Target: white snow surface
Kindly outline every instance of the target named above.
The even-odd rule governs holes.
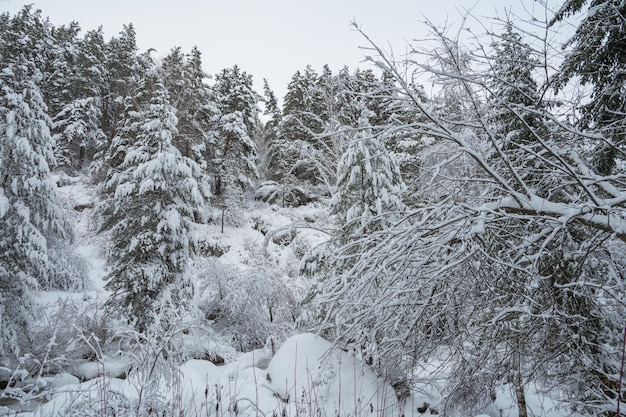
[[[206,360],[189,360],[179,368],[180,379],[176,386],[169,381],[162,383],[159,389],[166,398],[177,398],[186,415],[206,415],[223,406],[221,413],[240,416],[303,415],[333,416],[342,415],[365,416],[400,415],[400,408],[392,388],[378,377],[363,363],[347,353],[333,348],[331,343],[313,334],[304,333],[290,337],[272,358],[268,349],[257,350],[243,354],[238,360],[223,366],[217,366]],[[131,377],[125,380],[103,376],[81,383],[70,375],[61,375],[54,383],[46,401],[33,411],[19,414],[26,416],[53,416],[79,404],[102,398],[102,389],[125,399],[109,398],[111,408],[121,403],[134,404],[138,402],[141,385]],[[90,372],[97,372],[97,365],[80,368],[83,378]]]

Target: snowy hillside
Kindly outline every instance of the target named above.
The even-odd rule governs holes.
[[[102,304],[108,295],[103,282],[107,270],[105,259],[109,243],[106,236],[94,234],[93,211],[99,202],[95,188],[86,177],[70,177],[58,173],[54,177],[62,204],[71,215],[76,234],[73,246],[86,263],[89,278],[84,290],[75,292],[40,292],[38,296],[38,335],[48,347],[41,373],[34,378],[27,377],[28,362],[14,373],[14,385],[0,402],[0,415],[39,416],[117,416],[169,413],[182,416],[214,415],[219,416],[299,416],[389,416],[437,414],[445,385],[433,378],[440,364],[429,364],[421,372],[420,383],[410,396],[399,401],[394,390],[384,378],[377,377],[363,361],[313,334],[297,328],[294,320],[308,285],[298,273],[298,266],[304,253],[325,239],[326,211],[320,204],[290,209],[253,201],[241,227],[227,227],[222,234],[220,223],[201,226],[196,232],[200,254],[194,261],[194,274],[199,292],[196,301],[207,312],[216,307],[216,293],[225,291],[220,308],[229,310],[226,318],[204,321],[205,328],[171,333],[169,343],[175,343],[178,349],[176,360],[187,357],[181,365],[160,355],[165,347],[155,340],[146,340],[138,345],[128,343],[140,336],[121,323],[102,316]],[[484,410],[492,416],[512,416],[517,414],[509,391],[504,385],[497,400]],[[555,405],[545,396],[529,396],[529,407],[538,416],[558,416]],[[267,315],[271,297],[277,297],[273,313],[275,322],[269,322]],[[240,352],[264,342],[264,347]],[[201,325],[200,321],[185,326]]]
[[[70,213],[76,234],[73,246],[87,264],[88,278],[84,290],[76,292],[41,292],[37,299],[42,337],[49,336],[49,355],[43,369],[58,369],[59,374],[43,372],[36,378],[20,380],[20,372],[15,373],[14,388],[2,403],[0,414],[45,416],[64,415],[134,415],[142,407],[171,408],[178,415],[297,415],[302,413],[320,415],[399,415],[400,409],[392,388],[372,373],[364,363],[311,333],[296,334],[294,319],[307,285],[298,278],[298,264],[304,253],[324,239],[324,233],[317,230],[325,220],[325,209],[318,205],[290,210],[255,202],[245,217],[250,220],[238,228],[228,227],[222,232],[219,224],[201,226],[196,232],[200,255],[194,263],[199,296],[196,302],[205,307],[215,303],[216,291],[226,291],[221,308],[230,308],[228,319],[235,322],[232,327],[217,320],[206,322],[213,340],[179,340],[188,351],[178,353],[194,356],[209,355],[213,360],[191,359],[178,366],[159,358],[159,347],[150,345],[127,351],[122,348],[124,337],[136,337],[123,328],[106,328],[116,324],[99,315],[102,302],[109,296],[103,286],[106,270],[105,259],[109,243],[105,236],[95,234],[93,212],[99,201],[94,187],[87,177],[71,177],[61,174],[54,176],[62,205]],[[260,301],[264,297],[277,297],[272,324],[258,316],[266,314],[256,303],[272,308]],[[238,354],[233,346],[236,338],[242,344],[254,345],[267,340],[267,347]],[[136,367],[150,364],[159,362],[157,369]]]

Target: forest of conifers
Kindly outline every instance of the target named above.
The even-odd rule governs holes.
[[[133,367],[147,392],[155,377],[193,357],[218,362],[264,347],[273,351],[293,334],[312,331],[358,358],[391,386],[397,399],[404,402],[427,384],[417,370],[428,364],[440,364],[433,374],[444,381],[435,413],[469,416],[485,410],[503,386],[509,387],[519,417],[529,415],[529,389],[551,398],[572,415],[614,416],[625,411],[624,354],[626,336],[626,3],[621,0],[567,0],[555,10],[528,20],[501,21],[496,32],[461,40],[457,32],[431,26],[436,43],[429,51],[417,47],[399,63],[363,34],[368,62],[359,69],[304,68],[294,74],[281,104],[265,80],[262,95],[253,88],[253,76],[237,66],[210,75],[204,72],[200,51],[173,47],[167,55],[139,51],[131,23],[109,40],[101,29],[82,32],[79,23],[55,25],[30,5],[14,15],[0,14],[0,389],[0,398],[19,399],[35,389],[20,382],[65,371],[106,348],[138,355],[154,342],[150,358]],[[101,299],[89,301],[89,313],[42,309],[39,296],[55,291],[79,293],[93,290],[88,261],[77,248],[89,238],[107,261]],[[265,237],[246,246],[240,269],[219,259],[226,250],[219,237],[249,229]],[[78,183],[95,196],[86,206],[67,207],[59,198],[60,190]],[[141,393],[127,415],[171,415]],[[306,214],[290,223],[273,223],[269,211]],[[273,247],[291,251],[287,262],[267,251]],[[561,27],[576,22],[571,38],[562,40]],[[110,412],[84,408],[72,415],[104,415]],[[78,232],[75,217],[89,220],[90,228]],[[306,240],[307,229],[316,230],[318,238]],[[54,319],[66,324],[50,332]],[[433,84],[429,95],[421,84]]]

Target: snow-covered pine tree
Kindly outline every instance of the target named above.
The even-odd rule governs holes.
[[[52,140],[50,133],[51,120],[37,84],[41,76],[40,72],[19,53],[3,66],[0,73],[0,231],[0,363],[13,355],[19,356],[20,347],[27,338],[32,305],[31,292],[40,283],[46,283],[49,265],[47,245],[47,237],[53,234],[63,234],[65,225],[61,208],[56,203],[54,185],[50,177],[49,167],[54,163]]]
[[[55,153],[57,161],[57,166],[67,169],[80,171],[91,159],[97,150],[103,148],[106,143],[106,136],[100,128],[101,117],[98,97],[84,97],[75,99],[66,105],[62,109],[54,118],[54,129],[58,132],[54,135],[56,144]]]
[[[276,143],[279,124],[282,118],[282,114],[275,94],[270,87],[267,79],[264,79],[263,92],[264,110],[263,114],[270,118],[263,126],[262,136],[258,142],[259,152],[259,166],[261,173],[261,178],[266,178],[275,180],[280,178],[274,173],[273,173],[270,166],[277,161],[271,162],[274,156],[272,152],[276,149]]]
[[[110,144],[97,154],[90,168],[91,175],[100,185],[101,190],[105,193],[113,193],[115,190],[115,182],[109,181],[113,176],[122,169],[121,166],[124,162],[128,151],[136,141],[142,120],[142,110],[149,105],[146,101],[148,95],[144,84],[136,90],[134,95],[128,96],[124,103],[123,118],[117,122],[116,135],[110,140]]]
[[[143,68],[137,55],[136,36],[134,26],[130,24],[124,26],[118,37],[114,37],[105,45],[106,73],[108,78],[105,93],[102,98],[103,102],[103,124],[102,129],[110,139],[117,135],[117,129],[126,116],[124,112],[129,106],[127,102],[134,94],[140,82],[145,78],[145,74],[148,68]]]
[[[426,121],[423,113],[410,104],[410,99],[395,85],[392,75],[384,71],[379,80],[367,94],[372,97],[370,106],[374,109],[377,115],[376,122],[382,129],[381,135],[385,144],[391,155],[398,165],[404,182],[407,188],[404,201],[409,206],[418,205],[421,200],[421,188],[420,179],[423,174],[422,169],[423,150],[425,146],[422,140],[423,135],[415,131],[412,127],[415,123],[420,123]],[[424,104],[428,103],[428,98],[422,86],[416,83],[410,83],[411,93]]]
[[[218,144],[213,162],[216,170],[215,177],[215,198],[225,211],[227,220],[232,224],[238,223],[238,211],[243,207],[245,191],[251,190],[258,178],[257,157],[257,148],[253,138],[260,133],[260,123],[258,117],[259,110],[257,104],[260,99],[259,95],[253,90],[252,77],[235,66],[231,69],[225,69],[217,75],[214,89],[220,116],[217,124]]]
[[[211,158],[210,154],[213,150],[214,138],[212,134],[213,124],[218,116],[218,111],[211,88],[207,83],[208,76],[202,69],[201,54],[197,47],[193,48],[190,54],[183,54],[180,47],[173,49],[163,60],[160,69],[164,84],[170,96],[171,104],[175,107],[178,120],[178,134],[174,142],[183,155],[193,159],[206,171]]]
[[[141,115],[136,141],[128,148],[119,173],[114,174],[109,182],[115,186],[115,193],[106,203],[103,228],[111,230],[112,241],[111,266],[106,287],[112,292],[108,305],[111,310],[127,315],[139,331],[145,331],[153,322],[155,315],[160,315],[160,323],[168,324],[184,311],[193,294],[193,286],[190,280],[189,264],[194,213],[204,202],[196,180],[200,173],[198,165],[189,158],[183,156],[171,142],[177,133],[175,110],[169,103],[167,92],[160,82],[155,82],[149,107]]]
[[[466,339],[467,356],[457,363],[458,371],[452,380],[459,388],[451,391],[450,398],[461,405],[472,406],[463,399],[470,396],[472,402],[487,402],[500,386],[509,385],[517,400],[518,416],[525,417],[529,414],[526,402],[526,385],[532,377],[532,358],[541,355],[536,350],[538,343],[534,336],[537,323],[523,315],[504,315],[498,318],[495,312],[510,309],[531,309],[526,300],[533,298],[530,281],[534,278],[525,271],[492,261],[490,257],[505,260],[510,254],[510,240],[501,239],[500,233],[488,230],[468,249],[486,256],[477,255],[472,278],[464,278],[470,284],[466,288],[467,293],[472,293],[477,303],[490,304],[485,312],[474,314],[469,321],[474,329]],[[492,44],[493,54],[490,58],[490,69],[487,85],[491,93],[488,98],[489,127],[485,133],[497,146],[491,148],[490,162],[520,190],[531,185],[540,188],[540,181],[549,182],[550,173],[541,171],[542,163],[535,158],[534,152],[540,153],[540,145],[535,136],[542,134],[539,112],[541,105],[537,83],[531,74],[537,63],[535,55],[510,22],[506,22],[503,33],[497,36]],[[523,235],[529,228],[528,223],[511,218],[503,221],[500,227],[506,229],[507,233]],[[483,198],[501,191],[496,187],[484,186]],[[488,298],[480,300],[480,295],[488,286]],[[509,172],[511,160],[515,161],[515,172]],[[460,317],[455,317],[450,321],[456,323],[465,321]],[[475,362],[481,363],[481,367],[474,367]]]
[[[66,28],[62,27],[54,31],[55,37],[54,59],[51,66],[58,69],[49,82],[52,98],[55,104],[52,110],[55,145],[55,155],[58,167],[68,170],[79,170],[90,163],[95,153],[107,146],[107,139],[102,127],[102,98],[105,90],[106,62],[102,49],[104,45],[102,30],[88,32],[83,39],[78,39],[76,35],[80,29],[76,23]]]
[[[319,297],[323,331],[336,334],[344,344],[361,343],[364,357],[380,364],[385,376],[416,367],[416,363],[440,360],[447,351],[447,390],[441,413],[480,413],[493,401],[491,388],[527,387],[533,382],[552,389],[550,394],[568,403],[577,414],[592,415],[615,415],[617,400],[623,391],[619,384],[624,314],[623,291],[624,262],[617,255],[625,250],[626,234],[622,229],[626,215],[622,202],[625,194],[622,176],[599,177],[581,156],[586,138],[551,109],[527,106],[523,109],[541,116],[537,130],[530,128],[537,146],[519,146],[519,156],[502,164],[491,156],[506,153],[500,131],[490,122],[486,99],[490,90],[490,74],[467,66],[461,45],[435,29],[446,50],[461,60],[446,60],[432,75],[441,88],[454,86],[447,98],[452,107],[429,108],[421,101],[391,58],[374,45],[380,55],[377,60],[392,76],[410,105],[424,114],[426,119],[406,127],[418,134],[429,136],[446,148],[447,158],[433,162],[427,184],[436,184],[441,175],[450,188],[440,193],[424,193],[422,203],[394,227],[373,234],[359,242],[352,241],[338,249],[335,256],[351,261],[339,280],[331,276]],[[470,173],[454,167],[463,157],[474,164]],[[493,56],[485,55],[477,68],[488,68]],[[540,176],[545,180],[540,187],[524,180]],[[524,405],[523,390],[514,389],[520,405]],[[405,392],[411,375],[401,383],[394,386]],[[440,59],[445,56],[436,50],[426,59]],[[542,163],[529,165],[526,160],[535,158]]]
[[[337,168],[337,180],[336,189],[330,204],[330,212],[337,216],[342,228],[342,234],[349,238],[356,238],[381,230],[394,223],[401,217],[404,210],[401,195],[405,188],[395,161],[391,158],[380,137],[372,132],[368,119],[374,115],[370,110],[363,110],[359,120],[355,136],[342,156]]]
[[[327,336],[343,338],[342,318],[332,317],[333,302],[340,300],[356,286],[367,285],[369,293],[367,297],[377,298],[378,290],[375,282],[363,283],[359,275],[353,273],[352,269],[363,252],[371,249],[380,233],[392,227],[405,216],[406,207],[402,201],[402,195],[405,189],[398,166],[385,147],[380,135],[373,132],[369,119],[376,116],[371,110],[363,109],[354,136],[341,158],[337,168],[337,182],[329,209],[330,213],[336,216],[339,224],[335,237],[325,245],[319,247],[304,260],[303,272],[319,275],[321,279],[313,288],[311,294],[315,294],[314,315],[329,319],[336,325],[323,326]],[[345,347],[360,352],[369,364],[377,367],[394,382],[403,380],[402,372],[389,368],[382,369],[382,363],[376,357],[376,347],[386,331],[369,327],[366,319],[347,342]],[[390,358],[392,362],[398,357]]]
[[[94,30],[88,31],[79,42],[79,49],[77,59],[78,73],[76,81],[78,84],[77,88],[81,93],[81,97],[94,97],[97,105],[99,109],[98,113],[100,120],[98,127],[106,136],[108,123],[106,119],[109,110],[107,101],[110,87],[110,78],[108,64],[108,49],[104,37],[103,27]],[[111,137],[106,137],[109,142]]]
[[[52,118],[67,104],[72,101],[77,94],[77,89],[79,86],[76,79],[78,74],[78,68],[77,63],[79,39],[78,35],[81,29],[77,22],[71,22],[70,24],[57,27],[51,26],[50,31],[51,33],[50,40],[46,54],[46,66],[44,70],[44,77],[45,81],[42,85],[42,94],[45,98],[48,106],[48,111]]]
[[[302,71],[297,71],[293,76],[288,86],[283,105],[282,117],[277,130],[277,136],[270,149],[269,167],[273,178],[281,182],[291,183],[304,180],[314,184],[319,181],[314,162],[309,160],[316,144],[316,135],[322,134],[324,130],[322,115],[325,107],[324,100],[320,92],[320,77],[314,69],[309,65]]]
[[[293,140],[311,141],[314,135],[323,132],[322,115],[324,112],[324,102],[320,89],[320,75],[309,65],[302,72],[297,70],[288,86],[283,105],[283,112],[284,118],[281,127],[281,135],[288,139]]]
[[[374,73],[371,69],[366,70],[356,69],[350,74],[348,67],[344,67],[337,75],[334,81],[335,85],[335,108],[334,115],[343,126],[357,127],[362,114],[363,108],[367,108],[373,113],[370,118],[369,123],[374,125],[378,118],[377,110],[374,105],[375,97],[370,93],[376,88],[378,81]]]
[[[590,85],[592,90],[590,100],[581,107],[582,116],[578,123],[579,127],[601,132],[603,138],[596,146],[594,166],[599,174],[608,175],[615,169],[617,160],[623,160],[626,149],[626,124],[624,114],[626,114],[626,53],[626,3],[620,0],[565,0],[551,23],[553,24],[571,15],[578,13],[589,3],[588,10],[577,27],[574,35],[565,45],[570,47],[560,69],[560,73],[557,79],[557,86],[564,87],[568,81],[580,76],[581,85]]]
[[[84,75],[80,80],[92,80],[91,87],[98,91],[93,91],[87,96],[94,96],[99,105],[101,118],[100,129],[106,137],[106,142],[96,154],[90,168],[90,172],[95,181],[100,182],[104,185],[111,175],[111,169],[115,170],[124,161],[126,150],[134,141],[140,111],[150,99],[148,91],[144,88],[150,68],[145,55],[140,58],[137,54],[134,27],[126,24],[118,37],[113,37],[107,44],[104,41],[102,28],[87,33],[81,45],[81,58],[85,63],[81,65]]]
[[[29,4],[24,6],[18,13],[11,17],[8,12],[1,15],[0,22],[0,62],[4,68],[9,63],[18,62],[25,59],[31,69],[36,68],[40,73],[42,80],[46,74],[45,72],[49,61],[48,56],[50,45],[54,43],[51,34],[51,26],[50,22],[42,17],[40,10],[33,10],[33,4]]]
[[[492,91],[490,102],[493,107],[492,116],[498,136],[504,137],[508,142],[503,144],[504,149],[510,149],[533,141],[531,129],[537,125],[534,120],[539,118],[533,111],[542,103],[538,90],[538,85],[532,74],[538,64],[529,45],[523,41],[522,36],[514,30],[512,22],[506,22],[504,31],[492,45],[494,52],[491,71],[490,84]]]

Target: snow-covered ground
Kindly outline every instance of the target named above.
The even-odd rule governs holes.
[[[143,401],[155,403],[154,392],[158,392],[163,408],[184,410],[184,415],[243,415],[258,416],[283,415],[287,416],[308,415],[332,416],[341,415],[400,415],[401,411],[392,388],[373,374],[363,363],[346,353],[333,348],[330,342],[311,334],[305,333],[290,337],[273,356],[268,350],[257,350],[243,354],[235,361],[219,367],[205,360],[190,360],[178,368],[171,378],[160,380],[155,387],[152,382],[130,377],[126,379],[99,377],[81,383],[74,376],[63,374],[51,380],[48,394],[35,410],[20,414],[24,416],[87,415],[108,415],[112,412],[134,414],[133,408],[140,405],[141,392],[151,394]],[[106,366],[120,366],[109,362]]]
[[[197,359],[188,360],[181,365],[160,364],[157,370],[136,365],[156,363],[157,359],[149,343],[133,352],[101,345],[104,341],[96,333],[85,330],[62,348],[70,356],[78,343],[89,345],[84,360],[65,361],[64,373],[42,375],[33,382],[35,387],[21,402],[0,397],[0,415],[41,416],[175,415],[186,416],[356,416],[411,416],[436,414],[440,408],[445,388],[440,381],[431,379],[437,364],[425,367],[421,376],[425,383],[413,392],[412,397],[398,402],[392,387],[383,379],[378,377],[359,359],[334,347],[330,342],[310,333],[295,334],[292,325],[289,337],[278,347],[269,342],[265,348],[244,353],[220,352],[218,347],[206,348],[226,358],[225,363],[217,365],[209,360]],[[213,275],[218,261],[221,271],[265,279],[258,271],[266,271],[270,279],[260,286],[274,285],[277,275],[299,299],[305,294],[307,283],[297,274],[303,254],[325,240],[326,220],[324,207],[320,203],[291,209],[251,201],[250,209],[241,215],[242,227],[226,227],[223,232],[219,221],[197,227],[196,238],[201,256],[194,264],[199,281]],[[104,284],[106,273],[106,237],[96,233],[93,214],[97,199],[96,191],[87,178],[56,175],[60,199],[70,215],[76,234],[76,252],[87,261],[89,286],[80,293],[54,291],[39,293],[40,309],[50,312],[69,311],[54,317],[80,318],[96,329],[98,317],[91,306],[101,306],[107,295]],[[511,393],[504,386],[496,399],[480,416],[502,417],[518,415]],[[565,416],[570,414],[555,409],[556,404],[529,387],[527,400],[533,416]],[[53,333],[57,344],[62,334],[72,323],[57,323]],[[205,281],[198,303],[212,295]],[[240,316],[251,321],[258,319],[239,311]],[[268,287],[267,292],[280,291],[282,287]],[[207,343],[220,344],[210,336]],[[252,285],[248,291],[263,291]],[[253,315],[264,314],[251,310]],[[111,329],[100,329],[110,334]]]

